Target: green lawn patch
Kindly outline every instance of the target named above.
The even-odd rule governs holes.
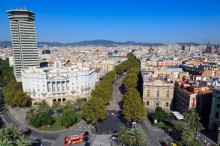
[[[52,125],[49,127],[41,127],[37,128],[38,130],[43,131],[59,131],[67,129],[65,127],[61,125],[60,116],[56,116],[58,117],[54,117],[56,122]]]
[[[67,129],[65,127],[61,125],[60,116],[56,116],[58,117],[54,117],[54,118],[56,122],[52,125],[49,127],[40,127],[35,129],[37,129],[41,131],[46,131],[50,132],[57,131],[61,131]],[[79,114],[77,114],[77,122],[72,126],[74,126],[79,123],[82,119],[82,116]]]

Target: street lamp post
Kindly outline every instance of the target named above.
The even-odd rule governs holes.
[[[157,119],[156,120],[155,118],[154,123],[157,128]]]

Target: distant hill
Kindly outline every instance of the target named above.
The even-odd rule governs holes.
[[[75,46],[80,46],[87,45],[102,46],[110,46],[125,45],[134,45],[147,46],[158,45],[162,45],[164,44],[156,43],[146,43],[134,42],[130,41],[124,42],[118,42],[106,40],[93,40],[91,41],[83,41],[79,42],[69,43],[66,45]]]
[[[37,43],[39,47],[41,47],[45,45],[54,47],[63,46],[83,46],[87,45],[96,46],[105,46],[109,47],[110,46],[127,45],[132,45],[149,46],[160,46],[164,44],[158,43],[150,43],[134,42],[130,41],[124,42],[118,42],[106,40],[92,40],[90,41],[85,41],[69,43],[52,42],[39,42]],[[0,41],[0,47],[4,48],[5,47],[11,47],[11,41]]]
[[[180,45],[193,46],[198,46],[202,44],[197,43],[190,42],[192,43],[190,43],[178,43],[176,44]]]

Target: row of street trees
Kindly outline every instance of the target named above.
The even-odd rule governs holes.
[[[14,124],[10,124],[5,128],[1,128],[0,131],[0,146],[30,146],[31,144],[31,143],[27,136],[24,135],[18,136],[17,129]]]
[[[92,91],[91,96],[92,94],[92,96],[89,101],[85,103],[82,109],[82,115],[86,121],[90,122],[93,124],[94,124],[99,120],[103,120],[106,116],[108,113],[106,107],[106,106],[112,98],[112,96],[111,94],[113,89],[112,87],[112,83],[113,81],[117,76],[116,72],[114,70],[109,72],[108,72],[99,83],[96,87],[96,89]]]
[[[137,61],[135,57],[132,53],[128,53],[127,56],[128,59],[120,64],[116,66],[115,65],[115,70],[118,75],[122,75],[123,73],[128,71],[130,69],[134,67],[138,67],[139,65],[138,59]]]
[[[9,61],[7,60],[0,60],[0,83],[6,85],[4,89],[4,99],[7,104],[11,106],[22,106],[20,107],[26,106],[29,102],[30,101],[29,96],[25,93],[23,92],[22,87],[22,83],[20,82],[16,82],[16,81],[13,74],[13,70],[9,65]]]
[[[197,146],[201,145],[196,142],[196,137],[198,133],[198,130],[202,128],[202,125],[199,120],[200,120],[199,115],[199,114],[195,112],[195,109],[191,109],[189,110],[188,110],[183,114],[185,118],[185,119],[188,123],[188,125],[186,126],[181,125],[183,124],[178,124],[176,127],[181,137],[181,140],[179,144],[178,142],[178,145],[183,146],[187,145],[188,146],[190,145]]]
[[[131,122],[133,121],[138,122],[146,120],[146,112],[145,108],[144,103],[137,88],[138,87],[139,79],[139,75],[140,73],[138,69],[139,65],[139,63],[133,55],[134,54],[128,54],[128,59],[126,64],[128,64],[128,66],[124,68],[128,69],[126,75],[123,80],[123,84],[126,90],[126,92],[124,95],[122,99],[123,101],[123,108],[122,113],[126,121]],[[124,64],[123,67],[125,66]]]
[[[127,91],[124,97],[123,96],[124,105],[123,114],[126,120],[130,121],[134,120],[135,121],[141,121],[146,119],[146,112],[144,108],[144,105],[140,96],[140,94],[136,88],[138,84],[138,82],[139,70],[138,72],[139,63],[136,59],[132,53],[128,53],[127,57],[128,59],[115,67],[115,70],[108,72],[96,87],[96,88],[92,93],[92,97],[83,107],[82,114],[85,120],[94,124],[99,120],[103,120],[106,116],[108,113],[106,107],[111,99],[112,99],[112,95],[111,95],[113,88],[112,89],[112,84],[117,75],[121,75],[126,72],[128,73],[123,81],[123,83]],[[135,107],[139,107],[140,108],[135,108]]]

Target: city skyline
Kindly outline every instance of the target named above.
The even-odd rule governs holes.
[[[175,2],[175,1],[164,2],[160,0],[154,1],[130,1],[122,2],[113,1],[104,3],[96,0],[92,2],[88,1],[73,2],[69,1],[61,3],[57,1],[40,2],[24,0],[24,1],[13,0],[10,4],[4,0],[0,2],[1,6],[5,7],[1,9],[0,18],[2,21],[2,28],[0,41],[7,41],[11,40],[10,27],[7,17],[6,11],[12,9],[21,8],[25,8],[34,12],[37,14],[36,19],[36,32],[38,42],[46,41],[47,42],[57,42],[66,43],[77,42],[87,40],[109,40],[121,42],[130,41],[139,42],[162,43],[193,42],[203,44],[205,38],[212,43],[219,43],[220,33],[218,30],[218,26],[220,26],[220,10],[218,9],[219,1],[215,0],[208,1],[198,1],[196,0],[188,2],[182,1]]]

